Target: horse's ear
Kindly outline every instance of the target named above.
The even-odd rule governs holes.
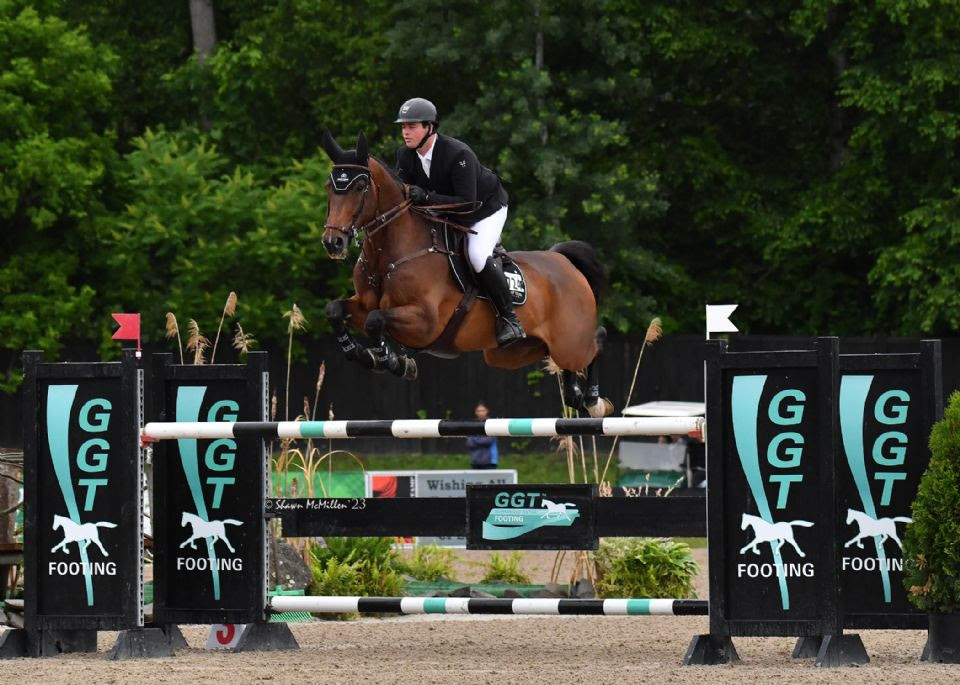
[[[321,146],[330,158],[332,162],[337,163],[342,159],[344,152],[339,146],[329,130],[325,129],[322,135]]]
[[[366,138],[364,133],[362,131],[358,137],[356,152],[357,156],[357,164],[366,165],[368,154],[368,147]]]

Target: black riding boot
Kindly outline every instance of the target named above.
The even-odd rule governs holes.
[[[496,338],[498,346],[506,347],[526,337],[524,330],[514,310],[508,286],[499,261],[489,256],[483,270],[477,273],[478,280],[490,298],[498,314],[498,327]]]

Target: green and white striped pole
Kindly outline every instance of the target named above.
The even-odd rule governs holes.
[[[708,602],[704,600],[654,599],[578,599],[526,598],[506,599],[434,597],[348,597],[326,596],[279,596],[270,598],[270,609],[275,612],[442,614],[503,614],[526,615],[667,616],[708,615]]]
[[[145,425],[142,434],[144,442],[174,439],[223,439],[249,437],[266,439],[303,438],[325,438],[330,439],[368,437],[423,438],[482,436],[501,437],[579,435],[638,436],[687,435],[702,440],[706,431],[703,417],[612,417],[603,419],[583,418],[566,419],[546,418],[468,420],[383,420],[264,422],[152,422]]]

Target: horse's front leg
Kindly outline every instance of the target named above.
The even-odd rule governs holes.
[[[392,310],[377,309],[371,312],[366,318],[365,328],[366,334],[380,343],[377,348],[369,350],[374,363],[374,370],[381,371],[386,370],[406,380],[416,380],[418,371],[415,359],[398,352],[395,348],[395,343],[391,340],[386,331]]]
[[[329,302],[326,308],[326,316],[332,327],[337,340],[346,358],[351,361],[355,361],[370,369],[375,368],[370,351],[350,331],[347,326],[348,322],[358,329],[365,323],[367,315],[356,295],[347,300],[337,300]]]

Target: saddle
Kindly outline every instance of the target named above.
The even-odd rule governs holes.
[[[436,340],[423,351],[442,358],[454,358],[459,356],[453,342],[459,328],[477,298],[489,300],[488,296],[482,291],[467,258],[465,248],[466,234],[446,224],[434,224],[433,230],[439,231],[443,248],[447,255],[451,272],[464,296],[445,327]],[[514,306],[524,305],[527,299],[527,288],[523,272],[499,243],[494,250],[493,256],[500,259]]]
[[[481,299],[489,299],[479,286],[472,268],[469,264],[465,249],[466,235],[461,231],[454,229],[446,224],[442,224],[441,233],[444,247],[447,252],[451,272],[462,292],[467,293],[469,288],[476,291],[476,296]],[[519,306],[525,304],[527,299],[527,290],[524,276],[520,268],[499,242],[493,251],[493,256],[500,259],[514,306]]]

